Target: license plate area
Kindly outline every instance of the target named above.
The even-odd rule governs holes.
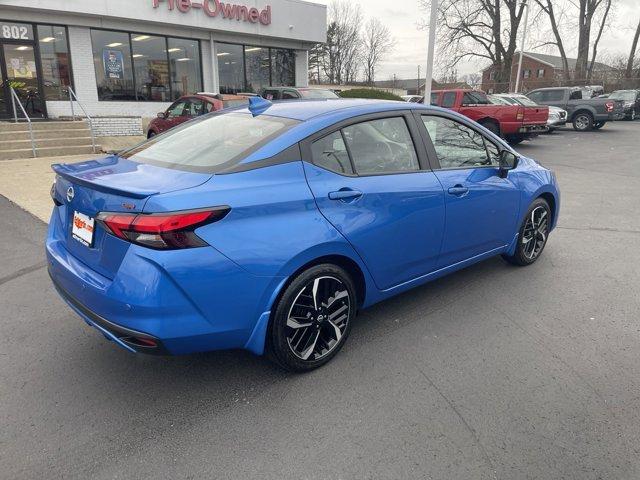
[[[95,219],[80,212],[74,211],[72,225],[72,238],[87,247],[92,247],[93,243],[94,233]]]

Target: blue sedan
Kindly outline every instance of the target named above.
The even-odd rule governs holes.
[[[538,259],[558,218],[560,197],[554,173],[530,158],[523,157],[488,130],[451,111],[413,103],[358,100],[308,101],[273,103],[254,97],[249,106],[203,116],[120,154],[80,163],[53,165],[57,176],[51,192],[54,204],[46,244],[50,277],[61,296],[88,324],[128,351],[158,354],[182,354],[220,349],[243,348],[260,355],[266,353],[288,370],[303,371],[323,365],[336,355],[347,339],[357,311],[409,289],[498,254],[515,265],[530,265]]]

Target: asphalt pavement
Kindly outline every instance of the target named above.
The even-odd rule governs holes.
[[[166,479],[572,479],[632,480],[640,476],[640,122],[615,122],[599,131],[579,134],[567,129],[520,145],[519,150],[555,169],[563,192],[560,219],[539,262],[527,268],[512,267],[497,257],[362,311],[342,352],[328,365],[305,376],[285,373],[263,359],[240,351],[165,358],[129,354],[113,345],[81,321],[57,296],[48,278],[43,251],[45,224],[0,196],[0,478],[7,479]]]

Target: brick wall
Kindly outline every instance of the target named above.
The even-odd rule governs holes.
[[[99,137],[108,136],[118,136],[141,135],[145,135],[142,126],[142,121],[140,117],[97,117],[92,119],[95,134]]]
[[[522,67],[520,75],[520,91],[527,91],[539,88],[555,85],[556,75],[554,68],[547,64],[523,55]],[[508,92],[513,91],[515,87],[518,65],[519,55],[516,54],[513,59],[510,82],[499,84],[496,81],[491,79],[491,73],[497,69],[492,66],[483,71],[482,80],[482,89],[487,92]],[[522,72],[526,70],[530,72],[529,78],[524,78]],[[542,76],[538,77],[538,70],[544,70]]]

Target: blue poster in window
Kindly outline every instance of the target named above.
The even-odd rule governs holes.
[[[123,53],[118,50],[108,50],[104,49],[103,52],[103,60],[104,70],[106,78],[111,79],[124,79],[124,68]]]

